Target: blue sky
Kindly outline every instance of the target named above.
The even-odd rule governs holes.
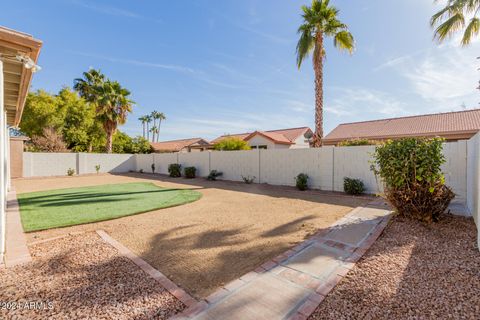
[[[210,139],[222,134],[313,125],[314,94],[312,65],[309,59],[299,71],[295,64],[296,31],[300,22],[300,6],[310,1],[269,0],[112,1],[100,0],[42,0],[3,3],[0,15],[1,25],[29,33],[44,41],[39,63],[43,69],[35,75],[32,88],[56,93],[63,86],[72,86],[73,80],[90,67],[100,68],[107,76],[120,82],[132,92],[132,98],[137,104],[122,130],[132,135],[141,134],[141,125],[136,118],[155,109],[165,113],[167,117],[161,128],[161,140],[199,136]],[[459,48],[457,38],[441,46],[432,43],[432,31],[428,23],[430,16],[440,7],[431,0],[331,0],[340,10],[340,20],[348,24],[358,47],[352,56],[337,51],[328,40],[325,73],[325,131],[329,132],[339,123],[408,115],[476,108],[480,99],[476,87],[479,77],[477,57],[480,53],[480,45],[477,41],[467,48]]]

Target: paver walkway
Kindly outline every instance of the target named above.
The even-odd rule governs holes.
[[[200,320],[227,319],[231,320],[260,319],[272,320],[279,319],[306,319],[315,309],[328,293],[348,272],[363,255],[383,231],[391,215],[391,211],[380,201],[376,200],[365,207],[358,207],[341,219],[328,229],[320,230],[311,238],[283,254],[264,264],[260,267],[223,287],[202,301],[192,306],[173,318],[178,319],[195,319]]]

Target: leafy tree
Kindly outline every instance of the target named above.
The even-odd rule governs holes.
[[[43,90],[39,90],[33,93],[29,93],[27,97],[20,127],[21,131],[31,138],[34,136],[42,136],[45,128],[53,128],[56,130],[62,128],[65,116],[65,111],[63,108],[59,108],[57,98]]]
[[[145,154],[150,153],[152,152],[152,148],[149,141],[146,139],[142,137],[136,137],[132,139],[132,146],[130,154],[131,153],[136,153]]]
[[[126,134],[118,130],[113,137],[113,145],[112,143],[113,152],[118,153],[151,153],[151,148],[150,143],[146,139],[142,137],[138,137],[132,138]]]
[[[225,151],[244,150],[249,150],[251,149],[247,142],[241,139],[233,137],[229,137],[221,140],[214,145],[214,149],[220,151]]]
[[[313,65],[315,76],[315,133],[313,139],[313,145],[316,147],[321,146],[323,135],[323,61],[325,57],[324,37],[332,37],[334,46],[341,50],[345,50],[352,53],[354,49],[354,39],[347,26],[338,20],[338,16],[339,10],[330,4],[328,0],[313,0],[311,6],[302,6],[303,14],[303,24],[299,27],[298,32],[301,35],[296,48],[297,56],[297,65],[299,69],[303,61],[313,51]]]
[[[32,142],[34,146],[34,151],[53,152],[68,152],[67,148],[62,136],[56,129],[52,128],[44,128],[42,135],[34,135],[32,138]]]
[[[99,71],[93,69],[83,73],[83,78],[75,80],[74,88],[79,91],[80,95],[90,102],[94,104],[96,108],[96,117],[102,124],[106,134],[106,144],[105,148],[107,153],[112,153],[113,135],[117,132],[118,125],[126,123],[127,114],[132,110],[133,101],[129,99],[130,92],[124,88],[116,81],[109,80]]]
[[[444,8],[432,16],[430,23],[432,27],[436,27],[434,34],[434,39],[441,43],[447,38],[451,36],[456,32],[463,30],[463,36],[461,42],[462,46],[466,46],[471,43],[473,37],[477,36],[480,31],[480,20],[477,16],[480,9],[480,1],[476,0],[448,0]],[[466,19],[471,16],[467,26],[466,24]]]

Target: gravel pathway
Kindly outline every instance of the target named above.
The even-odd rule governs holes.
[[[480,319],[480,254],[476,246],[476,229],[472,219],[459,217],[445,216],[440,222],[428,226],[398,217],[394,218],[393,223],[388,227],[363,258],[335,289],[324,300],[309,319]]]
[[[32,263],[10,269],[0,268],[0,319],[79,319],[83,318],[108,319],[165,319],[183,309],[183,304],[126,258],[119,255],[116,250],[104,242],[97,234],[90,232],[85,234],[77,235],[33,245],[30,248],[33,259]],[[24,302],[36,302],[37,306],[28,304]],[[6,302],[12,302],[17,305],[7,305]]]

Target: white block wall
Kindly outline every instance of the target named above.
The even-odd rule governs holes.
[[[78,153],[77,155],[78,159],[77,164],[77,174],[83,174],[96,173],[95,165],[100,165],[100,172],[103,173],[109,172],[114,173],[118,173],[127,172],[135,169],[135,157],[130,154],[98,154]]]
[[[226,151],[210,152],[210,166],[211,170],[215,170],[223,172],[221,179],[236,181],[242,181],[242,175],[245,176],[256,177],[255,182],[259,182],[260,174],[260,160],[259,156],[260,150],[250,150],[248,151]]]
[[[191,166],[196,167],[196,176],[201,177],[205,177],[209,175],[210,169],[210,152],[192,152],[188,153],[178,153],[178,162],[182,167],[182,174],[185,167]]]
[[[295,177],[300,173],[306,173],[309,177],[309,187],[327,190],[331,190],[333,181],[333,173],[332,169],[333,159],[333,147],[323,147],[325,148],[297,149],[287,149],[261,150],[259,155],[260,157],[260,182],[275,185],[287,185],[291,186],[295,185]]]
[[[469,210],[472,215],[477,226],[478,233],[477,238],[478,248],[480,248],[480,133],[478,133],[468,141],[467,146],[467,206]]]
[[[23,177],[48,176],[59,176],[66,175],[69,168],[73,169],[77,171],[77,153],[35,153],[23,152]]]

